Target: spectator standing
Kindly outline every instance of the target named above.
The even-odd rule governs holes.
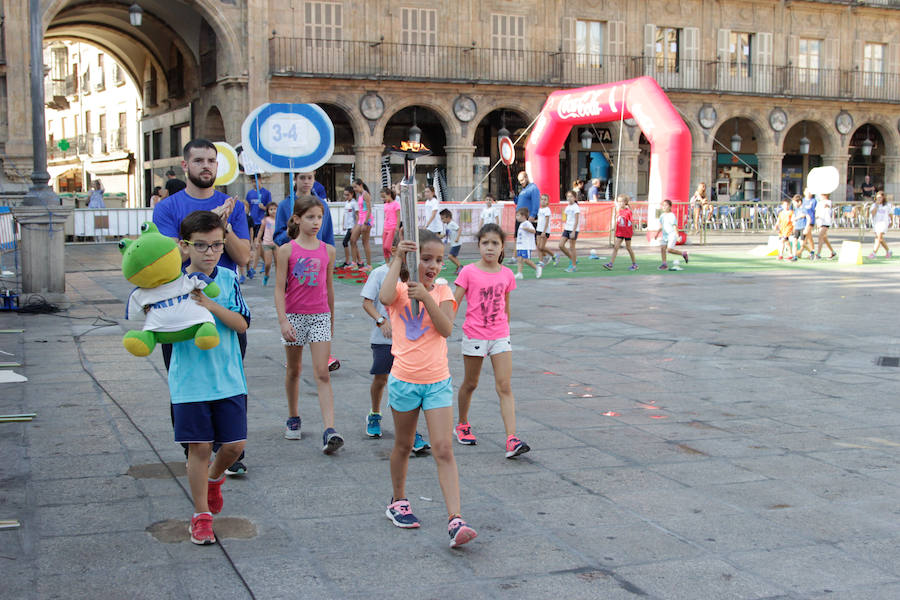
[[[537,218],[540,205],[540,192],[536,184],[530,181],[528,175],[525,171],[520,171],[517,176],[518,182],[522,188],[516,198],[516,210],[524,207],[529,210],[529,219],[533,225],[537,225]],[[519,222],[517,219],[516,223],[514,233],[518,233]]]
[[[591,186],[588,191],[588,198],[589,202],[595,202],[599,201],[600,197],[600,178],[594,178],[591,182]]]
[[[106,206],[103,197],[105,191],[101,182],[99,179],[93,181],[91,185],[92,189],[89,196],[88,208],[106,208]]]
[[[166,193],[164,197],[171,196],[180,191],[186,188],[187,183],[177,178],[174,170],[170,169],[166,173],[167,180],[164,187]]]
[[[312,194],[318,197],[323,206],[324,211],[322,223],[317,235],[318,239],[334,247],[334,237],[332,221],[326,199],[324,186],[315,181],[315,171],[297,173],[295,180],[295,193],[296,197],[303,195]],[[293,202],[290,195],[279,203],[276,217],[275,234],[275,242],[280,246],[291,240],[286,233],[288,223],[293,213]]]

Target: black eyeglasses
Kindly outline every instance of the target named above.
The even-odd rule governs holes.
[[[215,252],[222,252],[225,247],[225,241],[218,241],[210,243],[201,241],[195,242],[183,240],[187,244],[193,246],[195,250],[201,253],[206,253],[210,248]]]

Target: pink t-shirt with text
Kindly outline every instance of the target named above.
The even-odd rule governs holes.
[[[509,268],[502,266],[499,272],[493,273],[484,272],[474,264],[468,264],[462,268],[455,281],[456,285],[465,289],[466,313],[462,331],[469,339],[492,340],[501,339],[510,335],[508,316],[506,312],[506,295],[517,287],[513,273]]]

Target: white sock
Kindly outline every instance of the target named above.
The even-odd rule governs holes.
[[[212,513],[210,512],[203,512],[201,513],[195,513],[193,514],[193,518],[195,518],[199,516],[200,515],[207,515],[212,516]]]

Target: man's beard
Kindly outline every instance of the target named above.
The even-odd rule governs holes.
[[[193,175],[192,173],[188,172],[188,179],[197,187],[201,189],[207,189],[214,186],[215,180],[215,175],[212,175],[208,181],[204,181],[198,176]]]

